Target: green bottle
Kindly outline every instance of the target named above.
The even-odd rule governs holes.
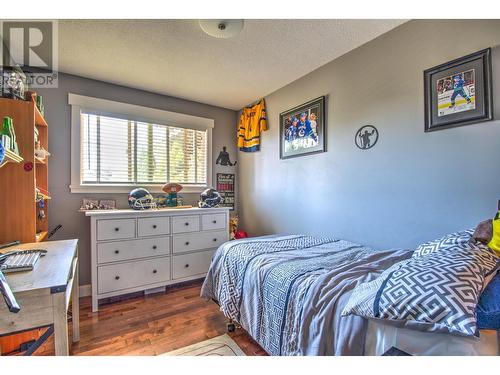
[[[3,136],[7,136],[8,142],[3,146],[7,149],[9,149],[17,153],[18,153],[17,143],[16,141],[14,132],[13,127],[13,118],[7,116],[3,118],[3,125],[2,134]]]
[[[42,98],[42,96],[38,95],[36,95],[36,105],[38,109],[43,116],[44,113],[44,108]]]
[[[8,136],[12,139],[13,138],[11,130],[12,122],[12,118],[8,117],[4,117],[3,120],[3,124],[2,135],[4,135]]]

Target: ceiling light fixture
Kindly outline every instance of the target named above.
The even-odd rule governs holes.
[[[218,38],[222,38],[226,39],[235,37],[240,33],[244,25],[244,21],[240,19],[232,19],[228,20],[199,20],[199,24],[202,30],[207,34],[213,37]]]

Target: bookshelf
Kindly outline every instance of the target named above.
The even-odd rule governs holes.
[[[2,213],[0,229],[0,244],[18,240],[23,243],[44,241],[48,232],[48,209],[50,198],[48,191],[48,170],[49,158],[35,157],[35,128],[38,133],[38,137],[41,147],[48,151],[48,124],[36,106],[33,96],[32,101],[24,101],[4,98],[0,98],[0,120],[7,116],[12,117],[20,154],[6,153],[5,160],[0,167],[0,212]],[[39,218],[39,201],[43,201],[45,217]]]

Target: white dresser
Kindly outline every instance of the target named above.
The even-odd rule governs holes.
[[[92,312],[97,311],[99,299],[150,289],[204,277],[209,267],[213,254],[217,247],[228,240],[229,208],[216,208],[208,209],[191,208],[187,209],[168,209],[136,211],[131,209],[110,211],[89,211],[85,214],[91,218],[91,261],[92,283]]]

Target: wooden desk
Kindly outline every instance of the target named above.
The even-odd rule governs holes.
[[[67,313],[71,296],[72,300],[73,343],[79,341],[79,314],[78,241],[76,240],[52,241],[40,243],[23,244],[4,249],[0,252],[5,252],[15,249],[47,249],[47,254],[39,260],[33,271],[10,273],[4,274],[21,308],[20,312],[16,314],[9,312],[2,300],[0,304],[0,336],[46,326],[54,325],[55,355],[69,355]]]

